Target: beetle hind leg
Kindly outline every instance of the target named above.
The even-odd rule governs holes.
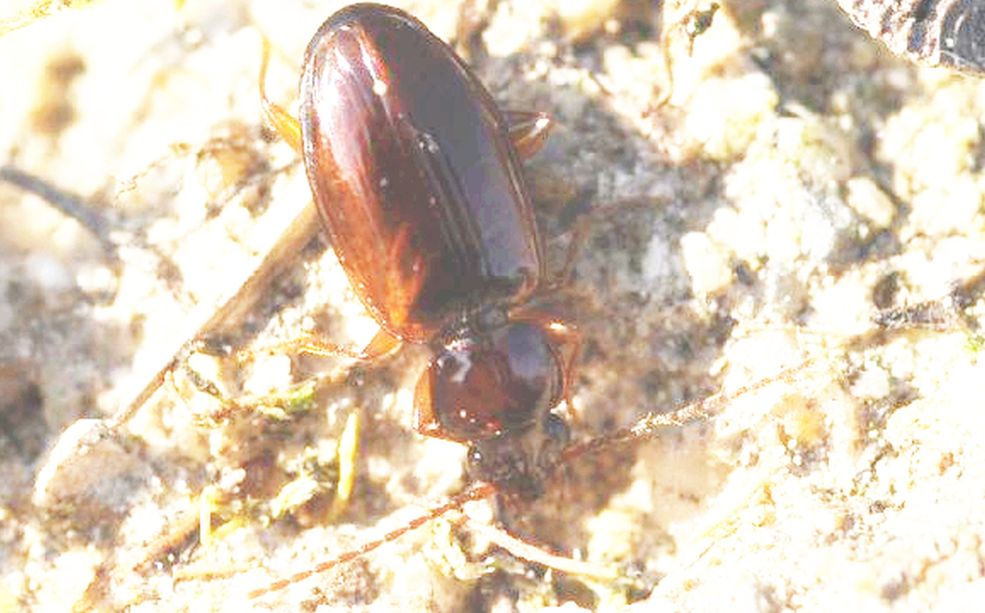
[[[296,151],[300,153],[302,149],[302,137],[300,123],[285,109],[279,105],[270,101],[267,96],[265,84],[270,54],[270,42],[264,37],[262,57],[259,79],[259,90],[264,119],[265,123],[274,130]]]

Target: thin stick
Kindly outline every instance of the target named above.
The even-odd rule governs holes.
[[[108,252],[118,257],[117,251],[118,244],[110,235],[112,224],[102,215],[84,202],[82,198],[57,187],[42,179],[10,165],[1,165],[0,170],[0,181],[4,181],[39,197],[68,217],[72,218],[96,238]]]
[[[365,554],[416,529],[424,524],[450,512],[459,509],[468,502],[488,497],[495,493],[496,489],[492,484],[480,483],[453,497],[449,501],[433,508],[426,513],[412,520],[403,526],[387,533],[381,537],[367,542],[356,549],[348,551],[336,557],[320,563],[313,567],[272,583],[264,587],[252,591],[247,594],[250,599],[255,599],[264,595],[287,587],[292,584],[302,581],[314,575],[319,574],[360,557]]]
[[[300,210],[295,218],[285,226],[282,233],[257,266],[238,282],[237,288],[206,321],[202,323],[194,333],[177,347],[171,357],[165,361],[132,400],[109,420],[109,428],[114,429],[126,423],[150,398],[162,385],[167,374],[177,365],[194,342],[238,325],[245,316],[265,293],[272,280],[285,269],[295,263],[297,255],[315,236],[319,228],[317,215],[313,204],[309,203]]]

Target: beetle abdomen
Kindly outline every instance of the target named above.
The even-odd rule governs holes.
[[[359,297],[390,333],[409,341],[425,341],[465,309],[494,300],[518,300],[533,290],[542,275],[541,247],[529,200],[519,174],[519,166],[502,117],[486,90],[444,43],[409,15],[380,5],[355,5],[339,12],[316,33],[307,51],[301,87],[301,120],[307,170],[316,204],[334,247]]]

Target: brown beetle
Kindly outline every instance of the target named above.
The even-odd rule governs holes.
[[[423,434],[470,444],[470,474],[509,495],[535,499],[569,439],[569,427],[552,409],[565,397],[578,342],[575,330],[528,308],[531,297],[545,282],[543,250],[530,201],[521,176],[518,155],[535,152],[546,136],[547,116],[516,112],[508,122],[484,87],[453,51],[415,18],[393,7],[358,3],[340,10],[321,26],[307,48],[300,90],[300,123],[269,103],[267,115],[289,141],[300,144],[315,203],[332,245],[357,295],[382,328],[361,356],[368,359],[387,353],[401,342],[429,343],[434,357],[417,385],[415,396],[417,430]]]
[[[568,424],[551,410],[567,396],[579,339],[575,330],[530,307],[546,276],[541,241],[519,168],[519,157],[535,153],[546,136],[544,116],[527,113],[502,114],[484,87],[451,49],[412,17],[399,10],[375,4],[356,4],[343,9],[324,22],[307,47],[300,91],[300,122],[267,102],[268,117],[286,139],[302,150],[308,177],[322,223],[357,295],[382,328],[360,356],[368,360],[391,351],[401,342],[428,343],[434,355],[417,386],[415,396],[418,432],[469,444],[470,475],[478,482],[400,527],[308,568],[247,593],[255,599],[353,560],[462,505],[495,494],[530,499],[542,494],[545,481],[561,463],[615,444],[653,437],[660,429],[707,419],[721,398],[692,404],[668,414],[648,414],[631,427],[570,446]],[[557,569],[610,579],[614,576],[581,561],[553,556],[507,534],[512,554]],[[806,363],[739,391],[738,395],[791,376],[810,364]]]

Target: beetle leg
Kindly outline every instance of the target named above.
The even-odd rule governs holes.
[[[372,361],[388,355],[398,349],[401,344],[401,340],[390,333],[382,327],[365,347],[359,355],[359,359],[365,361]]]
[[[381,329],[362,350],[358,350],[312,336],[305,336],[251,351],[251,353],[263,352],[271,354],[280,353],[303,353],[323,357],[340,357],[363,361],[373,361],[389,354],[400,346],[401,341],[385,330]]]
[[[545,294],[565,289],[570,285],[577,257],[589,235],[590,224],[595,222],[595,215],[586,215],[576,220],[569,232],[571,236],[565,250],[565,257],[563,266],[558,270],[549,271],[548,275],[542,286],[542,290]]]
[[[576,364],[581,351],[582,343],[582,334],[575,326],[556,320],[551,320],[543,325],[548,337],[561,353],[563,375],[562,394],[568,416],[572,423],[576,423],[578,419],[572,397],[572,393]]]
[[[615,211],[624,210],[638,210],[653,206],[654,202],[651,198],[628,198],[614,201],[595,206],[590,210],[581,214],[576,218],[567,232],[571,237],[566,248],[566,255],[563,267],[557,272],[551,272],[544,286],[544,292],[551,292],[560,290],[569,286],[574,269],[577,256],[593,229],[594,224],[601,223],[611,223],[616,216]]]
[[[504,111],[505,118],[508,125],[509,135],[516,151],[521,160],[528,159],[540,151],[545,143],[555,123],[548,113],[525,111]]]
[[[549,281],[550,288],[559,288],[568,286],[571,280],[577,256],[588,237],[590,218],[583,218],[576,223],[566,250],[566,254],[564,266],[557,273],[555,277]]]
[[[316,391],[345,379],[346,369],[340,369],[315,377],[309,378],[282,388],[258,394],[230,393],[222,383],[221,360],[220,356],[211,356],[204,352],[194,351],[183,358],[174,371],[169,371],[166,378],[187,406],[196,420],[208,424],[215,424],[241,413],[260,413],[276,419],[282,419],[294,413],[306,411],[312,407]]]
[[[438,419],[433,407],[433,400],[431,396],[431,388],[430,367],[421,374],[415,388],[414,401],[414,426],[416,431],[423,436],[442,438],[444,430]]]
[[[423,436],[466,444],[469,442],[450,436],[444,426],[439,420],[435,411],[431,394],[431,370],[430,365],[421,375],[415,387],[414,400],[414,429]]]
[[[263,42],[263,49],[259,80],[259,90],[265,123],[274,130],[290,145],[298,152],[302,152],[302,135],[299,121],[282,107],[270,101],[267,96],[265,84],[270,52],[270,42],[264,37]]]

